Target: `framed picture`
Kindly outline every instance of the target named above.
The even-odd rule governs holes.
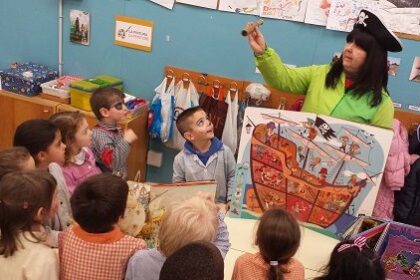
[[[114,44],[126,47],[150,52],[152,48],[152,42],[153,22],[135,18],[124,16],[116,16],[115,18],[116,22],[115,27],[115,37]]]
[[[70,41],[76,43],[84,45],[89,45],[90,41],[90,15],[88,12],[77,10],[70,10]]]

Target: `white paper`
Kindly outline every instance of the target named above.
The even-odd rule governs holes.
[[[218,0],[176,0],[177,3],[180,3],[192,5],[200,7],[208,8],[213,9],[217,9]]]
[[[329,12],[331,4],[330,0],[308,0],[308,3],[306,11],[305,19],[305,23],[313,24],[318,25],[324,26],[326,25]]]
[[[305,17],[305,13],[308,0],[263,0],[261,7],[260,16],[264,17],[289,20],[303,22]]]
[[[175,2],[175,0],[150,0],[150,1],[160,5],[166,8],[171,9],[172,9]]]
[[[219,10],[224,11],[237,13],[248,14],[258,15],[259,13],[262,0],[220,0],[219,3]]]

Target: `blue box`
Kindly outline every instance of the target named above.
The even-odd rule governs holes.
[[[1,71],[0,72],[2,89],[17,93],[23,95],[30,96],[34,96],[39,94],[42,90],[40,85],[45,82],[55,79],[58,77],[57,71],[50,69],[46,66],[28,62],[21,64],[14,64],[11,68]]]

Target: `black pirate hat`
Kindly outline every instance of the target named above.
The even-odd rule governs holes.
[[[354,29],[361,30],[367,32],[375,38],[387,51],[394,52],[398,52],[402,51],[402,43],[391,30],[389,30],[379,18],[374,14],[368,10],[362,9],[359,14],[355,24],[354,25]]]

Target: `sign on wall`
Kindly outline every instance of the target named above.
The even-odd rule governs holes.
[[[114,44],[122,46],[137,49],[150,52],[152,48],[152,44],[153,22],[135,18],[124,16],[115,16],[116,23],[115,24],[115,37]]]

